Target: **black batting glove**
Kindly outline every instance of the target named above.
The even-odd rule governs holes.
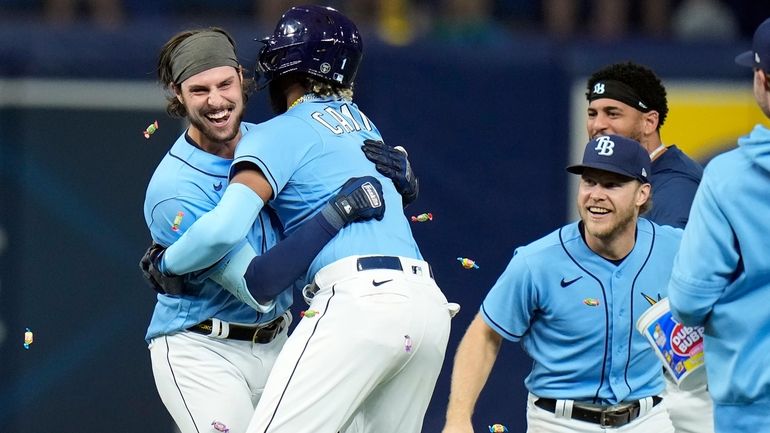
[[[412,203],[418,198],[419,188],[418,180],[413,171],[406,151],[402,146],[391,147],[381,141],[366,139],[362,149],[369,160],[375,163],[376,168],[379,172],[392,180],[396,189],[403,198],[404,207]]]
[[[160,270],[160,263],[162,259],[165,248],[158,244],[153,243],[147,250],[140,261],[140,268],[145,279],[152,288],[157,292],[161,294],[176,295],[181,295],[184,291],[184,278],[181,276],[168,276],[163,274]]]
[[[330,199],[327,205],[322,208],[321,212],[328,223],[337,230],[352,222],[375,219],[379,220],[383,218],[385,210],[381,183],[375,178],[370,176],[355,178],[350,178],[342,187],[339,193]]]

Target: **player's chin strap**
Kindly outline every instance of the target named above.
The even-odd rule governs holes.
[[[574,402],[574,400],[556,400],[556,404],[555,406],[554,413],[557,418],[565,418],[569,419],[572,418],[572,413]]]

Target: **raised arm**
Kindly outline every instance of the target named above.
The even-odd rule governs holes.
[[[398,193],[402,196],[403,206],[406,207],[417,199],[419,192],[419,184],[408,157],[406,150],[400,146],[392,147],[381,141],[366,139],[362,149],[368,159],[375,163],[375,168],[382,174],[391,179]]]
[[[477,314],[467,330],[457,349],[453,366],[449,401],[443,433],[473,433],[471,418],[477,401],[482,389],[485,385],[497,357],[502,340],[502,337],[498,334],[485,323],[480,314]]]

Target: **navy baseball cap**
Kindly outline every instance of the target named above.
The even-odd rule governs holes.
[[[567,167],[567,171],[574,174],[582,174],[585,168],[593,168],[618,174],[638,180],[643,183],[649,183],[648,176],[651,170],[651,161],[648,153],[638,142],[632,139],[616,135],[608,135],[598,137],[588,142],[585,148],[582,163]]]
[[[753,38],[752,50],[747,51],[736,56],[735,61],[738,65],[754,68],[758,68],[770,72],[770,18],[768,18],[756,29]]]

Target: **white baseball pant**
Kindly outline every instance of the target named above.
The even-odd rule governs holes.
[[[665,400],[667,409],[675,429],[676,433],[714,433],[714,425],[713,402],[705,384],[695,389],[686,391],[680,390],[668,374],[664,374],[666,381],[666,389],[662,395]]]
[[[218,432],[228,428],[230,433],[243,433],[251,419],[268,377],[282,346],[287,339],[287,325],[270,343],[262,344],[236,340],[215,338],[187,331],[154,338],[149,346],[156,385],[161,399],[182,433]]]
[[[306,313],[287,341],[270,376],[247,433],[335,433],[344,430],[366,433],[418,433],[442,366],[450,330],[450,316],[457,304],[449,304],[431,276],[428,264],[421,260],[389,257],[403,270],[362,267],[368,258],[349,257],[337,261],[321,269],[314,278],[317,289]]]

